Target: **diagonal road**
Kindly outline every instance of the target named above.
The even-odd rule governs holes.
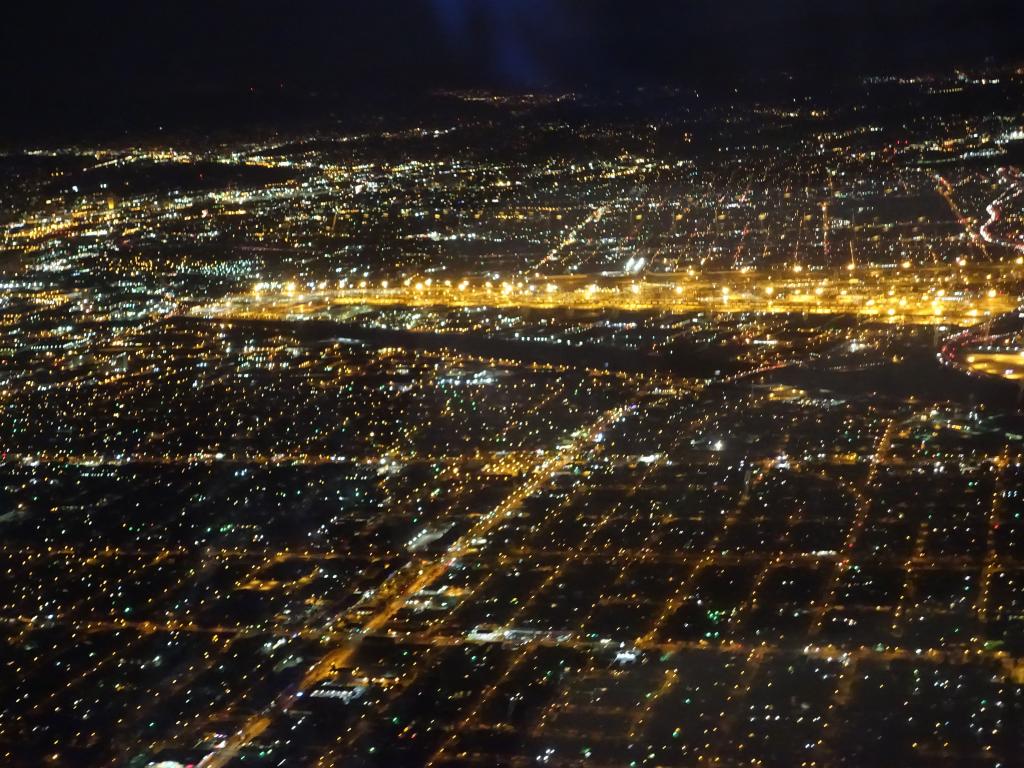
[[[380,591],[387,593],[393,589],[395,594],[359,627],[356,638],[327,653],[310,667],[297,687],[283,694],[265,710],[249,719],[223,746],[205,757],[199,764],[199,768],[222,768],[230,763],[239,752],[263,733],[277,714],[286,711],[306,691],[332,674],[333,670],[346,664],[359,647],[358,636],[371,634],[384,628],[412,596],[444,574],[451,563],[471,551],[473,541],[485,536],[514,512],[527,497],[539,490],[557,473],[582,459],[593,445],[597,435],[622,417],[635,406],[631,404],[605,411],[596,421],[574,433],[573,439],[541,462],[524,482],[491,511],[482,517],[444,552],[433,560],[419,563],[415,577],[407,585],[403,583],[410,575],[403,569],[396,572],[382,586]]]

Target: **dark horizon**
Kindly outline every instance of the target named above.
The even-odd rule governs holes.
[[[1024,61],[1024,45],[1019,37],[1024,8],[1007,0],[966,3],[930,0],[907,7],[879,2],[788,3],[782,8],[754,2],[671,4],[523,0],[480,3],[464,0],[347,5],[306,2],[282,19],[271,4],[259,1],[199,7],[110,4],[56,10],[44,6],[15,9],[0,36],[7,75],[0,94],[10,106],[5,132],[18,136],[54,132],[69,120],[82,129],[173,122],[244,124],[263,109],[262,120],[287,119],[296,99],[322,98],[330,109],[371,112],[440,89],[479,88],[504,91],[584,91],[610,93],[648,86],[668,86],[721,95],[753,80],[790,74],[821,93],[864,75],[913,74]]]

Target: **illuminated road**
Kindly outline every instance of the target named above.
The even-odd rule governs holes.
[[[550,309],[625,310],[673,312],[850,314],[901,324],[947,323],[969,325],[1016,308],[1024,275],[1021,263],[962,263],[929,267],[861,267],[827,270],[795,268],[789,271],[732,271],[712,273],[650,273],[641,278],[617,274],[601,276],[564,275],[535,280],[484,280],[479,278],[455,280],[407,279],[397,284],[387,281],[374,283],[258,284],[250,294],[232,296],[220,302],[195,308],[192,313],[205,317],[292,320],[325,318],[345,307],[403,306],[408,307],[480,307]]]
[[[602,205],[596,208],[566,234],[546,255],[542,260],[532,267],[531,271],[538,270],[546,266],[550,263],[558,261],[563,250],[576,242],[581,231],[588,225],[593,222],[599,222],[601,218],[607,210],[607,206]]]
[[[1007,315],[972,327],[945,340],[938,354],[940,362],[971,375],[1008,380],[1020,384],[1024,379],[1024,345],[1021,338],[1020,317],[1016,315]]]
[[[491,511],[479,518],[473,526],[450,546],[444,554],[432,561],[414,562],[393,574],[376,593],[387,598],[359,628],[355,635],[372,634],[383,629],[413,596],[444,574],[452,562],[465,555],[475,547],[473,542],[484,537],[518,508],[527,497],[539,490],[559,472],[580,459],[593,446],[598,435],[630,411],[632,406],[622,406],[608,411],[597,421],[575,433],[573,439],[556,453],[542,461],[522,484]],[[336,668],[344,666],[358,648],[358,640],[348,642],[325,655],[310,667],[297,687],[284,695],[267,711],[254,716],[218,750],[206,756],[199,764],[200,768],[223,768],[247,745],[265,731],[272,721],[271,710],[287,710],[305,691],[332,674]]]
[[[1000,168],[997,173],[1000,180],[1012,188],[986,207],[989,218],[980,228],[979,233],[985,242],[1009,248],[1024,253],[1024,244],[1014,241],[1010,241],[993,234],[993,228],[1003,220],[1003,208],[1009,202],[1014,201],[1024,193],[1024,188],[1021,184],[1020,172],[1013,168]]]
[[[943,197],[957,221],[964,229],[967,235],[985,259],[989,258],[985,243],[992,241],[985,235],[985,226],[981,227],[980,231],[975,228],[975,222],[963,213],[953,197],[955,189],[947,179],[940,175],[936,174],[935,179],[938,185],[936,190]]]

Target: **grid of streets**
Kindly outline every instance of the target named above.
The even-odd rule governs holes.
[[[0,763],[11,768],[209,768],[491,766],[1013,767],[1024,753],[1024,433],[1020,409],[1024,364],[1024,185],[1015,166],[1024,164],[1024,69],[993,68],[912,78],[864,78],[843,101],[806,97],[687,106],[679,93],[643,93],[616,118],[585,97],[443,92],[418,116],[243,137],[198,136],[11,150],[0,155],[0,727]]]

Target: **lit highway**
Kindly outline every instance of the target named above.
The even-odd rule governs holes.
[[[553,476],[581,458],[596,445],[598,436],[632,410],[633,406],[621,406],[604,414],[596,422],[578,431],[574,439],[555,454],[540,461],[525,481],[491,511],[481,516],[477,522],[439,557],[427,562],[413,561],[408,568],[398,571],[382,585],[375,596],[380,603],[354,634],[357,639],[345,642],[314,663],[306,672],[298,686],[284,695],[276,704],[278,709],[288,709],[308,690],[346,664],[357,648],[359,636],[380,632],[414,596],[443,575],[453,562],[475,550],[476,543],[517,510],[524,500],[550,482]],[[243,747],[257,738],[272,721],[265,713],[259,713],[244,724],[241,730],[232,736],[223,747],[205,757],[198,768],[222,768],[232,761]]]
[[[437,307],[476,307],[653,311],[666,312],[848,314],[881,321],[911,324],[949,323],[966,326],[1014,309],[1024,271],[1019,264],[980,264],[975,262],[949,266],[880,268],[851,266],[837,270],[750,271],[662,273],[633,276],[555,276],[532,280],[408,278],[402,281],[319,282],[300,286],[294,283],[260,283],[249,292],[193,309],[200,316],[290,320],[329,316],[334,308],[366,306]]]

